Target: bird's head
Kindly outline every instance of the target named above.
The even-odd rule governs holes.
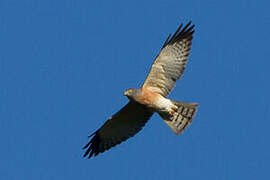
[[[137,88],[134,88],[130,89],[124,91],[124,96],[126,96],[130,99],[131,99],[135,100],[139,95],[141,91],[141,89]]]

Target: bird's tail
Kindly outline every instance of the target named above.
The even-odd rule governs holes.
[[[168,126],[171,128],[176,135],[180,134],[192,121],[195,114],[197,110],[198,104],[196,103],[190,103],[171,101],[172,103],[177,106],[177,110],[173,113],[173,115],[161,113],[159,113],[160,115]]]

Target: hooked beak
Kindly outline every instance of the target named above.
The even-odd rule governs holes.
[[[124,96],[127,96],[128,95],[128,91],[124,91]]]
[[[132,89],[131,89],[124,91],[124,96],[130,96],[132,92]]]

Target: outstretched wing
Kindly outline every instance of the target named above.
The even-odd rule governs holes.
[[[182,29],[183,23],[180,26],[171,38],[171,33],[165,42],[159,54],[152,65],[150,72],[147,77],[143,85],[143,88],[148,88],[155,92],[156,92],[166,97],[173,88],[175,84],[176,80],[180,79],[181,76],[184,72],[186,64],[188,58],[194,31],[194,25],[190,26],[192,22],[190,22]]]
[[[88,156],[90,159],[93,155],[95,156],[103,152],[133,136],[140,131],[147,121],[152,116],[153,112],[145,106],[132,101],[130,101],[127,105],[123,107],[120,111],[113,115],[110,119],[106,121],[104,125],[89,137],[93,136],[89,143],[84,146],[83,149],[87,149],[84,155],[84,157]]]

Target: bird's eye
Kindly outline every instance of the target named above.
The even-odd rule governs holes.
[[[128,93],[132,93],[132,89],[130,89],[129,88]]]

